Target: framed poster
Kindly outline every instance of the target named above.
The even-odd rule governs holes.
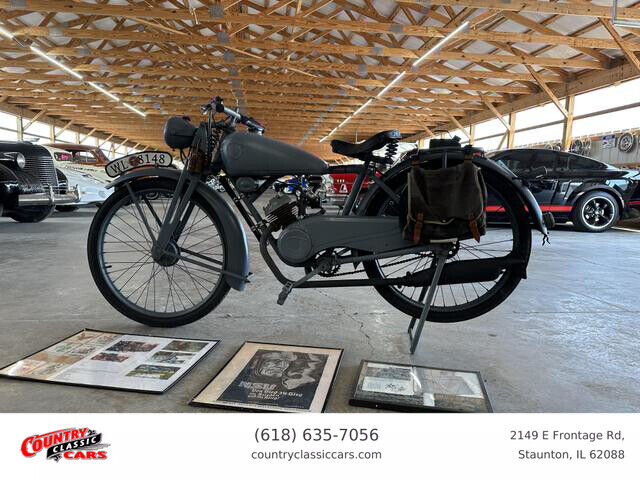
[[[219,340],[202,340],[136,335],[86,329],[5,367],[0,370],[0,376],[18,379],[79,386],[83,386],[150,393],[163,393],[172,386],[219,343]]]
[[[455,370],[362,360],[350,401],[351,405],[411,412],[422,411],[465,412],[493,412],[480,372]]]
[[[319,412],[323,411],[341,359],[343,350],[330,348],[250,342],[245,342],[215,377],[191,401],[192,405],[201,406],[279,412]]]

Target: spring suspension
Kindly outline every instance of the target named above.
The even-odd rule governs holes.
[[[386,163],[391,164],[392,164],[394,160],[394,156],[396,155],[398,148],[398,141],[396,140],[392,140],[391,142],[386,145],[385,159]]]
[[[215,161],[216,155],[221,142],[220,142],[222,135],[222,130],[219,128],[213,128],[209,137],[208,154],[209,161],[211,162]]]

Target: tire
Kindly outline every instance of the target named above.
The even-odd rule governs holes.
[[[427,318],[428,321],[438,323],[452,323],[468,320],[481,315],[493,309],[507,298],[517,286],[522,278],[522,272],[513,267],[508,267],[502,275],[493,293],[486,298],[460,305],[439,307],[433,305]],[[499,191],[505,202],[513,211],[514,246],[517,242],[517,252],[528,261],[531,248],[531,229],[523,201],[508,182],[490,171],[482,171],[483,175],[488,188]],[[422,305],[412,301],[400,294],[394,286],[377,286],[376,289],[383,298],[397,309],[412,317],[419,317],[422,310]],[[365,207],[364,215],[371,216],[377,216],[387,195],[382,190],[378,190]],[[367,274],[371,279],[384,278],[376,261],[364,262],[364,267]],[[406,173],[395,175],[387,184],[394,190],[406,183]],[[408,173],[409,165],[404,166]]]
[[[72,212],[78,210],[79,208],[78,206],[60,205],[58,206],[56,206],[55,209],[59,212],[65,213],[66,212]]]
[[[208,295],[199,304],[181,313],[173,312],[159,312],[147,309],[145,304],[144,308],[127,300],[122,293],[117,289],[107,271],[104,255],[112,252],[105,252],[103,241],[111,220],[121,207],[126,204],[129,194],[126,188],[120,188],[106,200],[95,215],[90,228],[87,248],[88,260],[92,276],[99,290],[108,302],[122,314],[135,321],[153,327],[176,327],[191,323],[203,317],[213,310],[224,299],[230,288],[221,273],[214,287],[204,292]],[[212,221],[219,234],[221,248],[223,252],[221,269],[226,268],[229,246],[216,211],[196,191],[191,199]],[[168,194],[173,193],[176,183],[166,179],[144,179],[133,182],[131,186],[134,192],[142,194],[146,191],[161,191]],[[149,258],[154,270],[158,263]],[[156,291],[154,282],[154,309]],[[158,272],[164,267],[160,266]]]
[[[40,206],[36,207],[23,207],[19,209],[12,212],[9,217],[18,222],[23,223],[37,223],[42,221],[49,217],[54,210],[54,206]]]
[[[572,210],[572,220],[574,225],[578,230],[587,232],[598,233],[608,230],[616,224],[620,217],[620,210],[618,202],[611,194],[604,191],[596,190],[583,194],[575,204]]]

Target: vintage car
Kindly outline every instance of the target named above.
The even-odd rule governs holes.
[[[54,165],[54,161],[48,150],[41,146],[28,142],[16,142],[0,141],[0,214],[7,216],[19,222],[39,222],[48,217],[53,210],[55,206],[70,205],[78,202],[78,194],[76,188],[60,182]]]
[[[542,211],[551,213],[556,223],[572,221],[575,227],[581,230],[591,232],[602,232],[614,226],[619,219],[638,216],[640,207],[640,171],[623,169],[575,153],[544,149],[513,149],[498,152],[492,155],[493,159],[527,182]]]
[[[95,172],[85,170],[77,164],[67,160],[71,157],[70,153],[60,149],[48,146],[44,146],[50,153],[54,161],[60,185],[64,184],[72,186],[77,189],[79,198],[75,204],[63,205],[58,205],[54,208],[61,212],[71,212],[81,207],[94,205],[98,206],[113,193],[113,188],[109,189],[106,188],[107,182],[103,179],[104,175],[96,175]]]
[[[70,167],[77,171],[88,173],[98,179],[108,182],[112,180],[106,173],[104,169],[109,160],[101,149],[95,146],[82,145],[76,144],[55,143],[43,145],[49,147],[59,150],[55,157],[57,163],[68,162]]]

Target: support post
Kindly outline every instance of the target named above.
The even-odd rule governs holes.
[[[564,151],[569,151],[571,146],[574,112],[575,96],[571,95],[571,96],[566,97],[565,104],[565,108],[569,114],[565,119],[563,125],[563,134],[562,147]]]
[[[23,141],[24,139],[23,118],[20,114],[16,118],[17,139],[19,141]]]
[[[515,138],[516,120],[516,113],[512,111],[509,115],[509,125],[507,143],[507,147],[508,149],[512,149],[514,145]]]

